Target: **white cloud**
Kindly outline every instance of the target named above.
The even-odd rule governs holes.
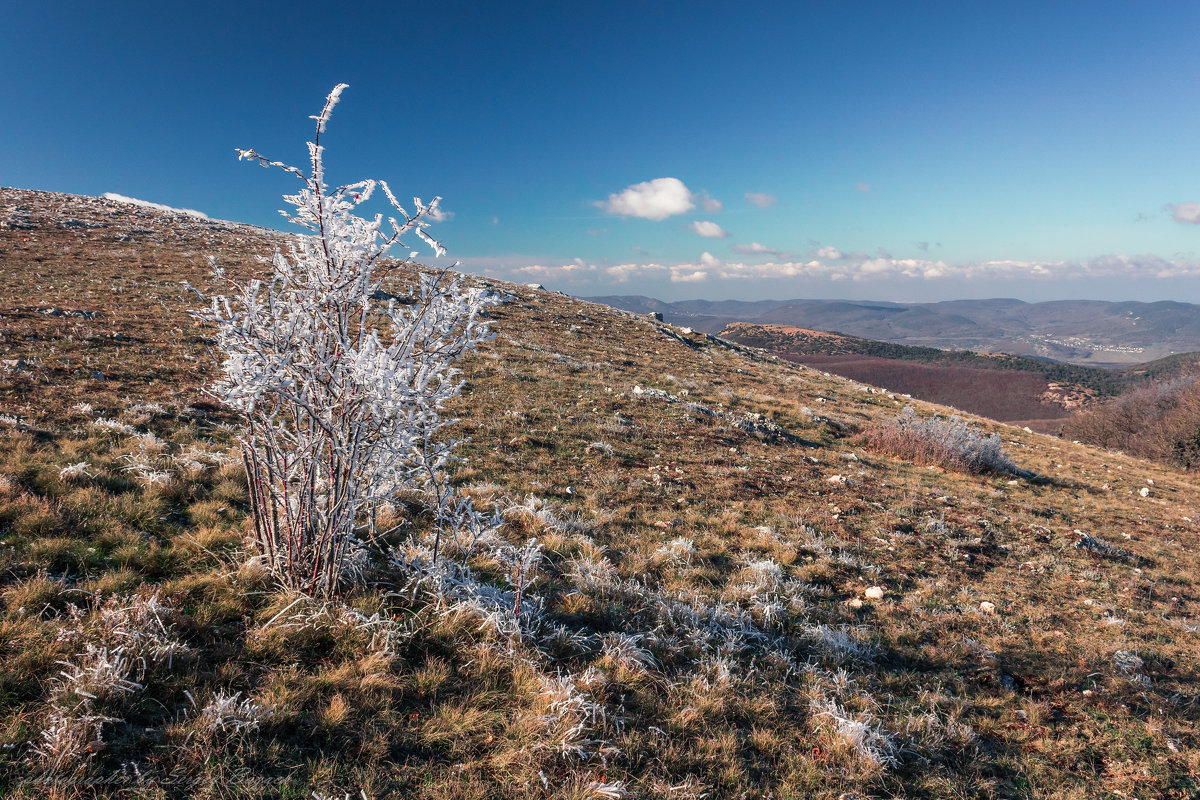
[[[816,251],[816,255],[818,258],[830,260],[839,260],[845,257],[843,252],[837,248],[832,246],[825,246],[820,248]]]
[[[856,190],[862,192],[869,192],[872,190],[872,186],[870,184],[862,182],[858,182],[856,185]]]
[[[695,221],[686,227],[702,237],[711,238],[727,238],[731,235],[715,222],[707,221]]]
[[[555,266],[541,265],[530,265],[508,270],[507,273],[513,276],[523,278],[533,277],[544,279],[573,279],[586,276],[596,272],[596,267],[583,261],[583,259],[575,258],[569,263]]]
[[[777,197],[768,193],[758,193],[748,192],[743,195],[750,204],[760,208],[765,208],[775,205],[777,201]]]
[[[775,258],[785,260],[790,257],[786,251],[770,248],[758,242],[752,242],[750,243],[736,243],[732,245],[732,249],[736,252],[743,255],[769,255]]]
[[[148,208],[171,212],[184,214],[202,219],[210,219],[207,215],[203,213],[192,209],[176,208],[165,205],[142,200],[126,196],[111,192],[107,192],[102,195],[106,199],[122,203]]]
[[[1045,261],[1001,260],[953,263],[938,259],[873,257],[850,254],[839,260],[776,258],[765,263],[725,261],[706,251],[693,261],[671,264],[640,261],[620,264],[593,264],[577,258],[565,263],[525,260],[522,256],[466,258],[465,269],[519,282],[539,282],[553,285],[598,288],[637,281],[669,281],[676,284],[723,281],[748,282],[777,279],[802,279],[861,282],[961,280],[965,279],[1066,281],[1103,278],[1144,279],[1200,278],[1200,261],[1171,260],[1152,255],[1111,254],[1083,261]]]
[[[1176,204],[1169,204],[1167,208],[1176,222],[1192,224],[1200,224],[1200,202],[1187,202]]]
[[[712,213],[717,213],[723,211],[723,203],[720,201],[708,195],[707,191],[701,191],[699,198],[701,207],[705,212]]]
[[[681,180],[671,177],[663,177],[640,183],[631,185],[619,193],[610,194],[606,201],[599,201],[595,204],[610,214],[636,217],[658,221],[674,215],[681,214],[691,210],[695,207],[694,196]]]
[[[439,205],[427,211],[424,218],[433,223],[441,223],[453,219],[454,212],[446,210]]]

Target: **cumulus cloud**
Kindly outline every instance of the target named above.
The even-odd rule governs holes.
[[[700,236],[708,238],[727,238],[731,235],[719,225],[710,221],[695,221],[686,227]]]
[[[159,210],[183,214],[203,219],[210,219],[207,215],[203,213],[192,209],[176,208],[161,204],[142,200],[126,196],[111,192],[107,192],[102,195],[106,199],[122,203]]]
[[[872,190],[872,186],[870,184],[862,182],[858,182],[856,185],[856,190],[862,192],[869,192]]]
[[[631,185],[619,193],[610,194],[606,201],[599,201],[595,204],[610,214],[635,217],[658,221],[674,215],[685,213],[695,207],[695,196],[681,180],[671,177],[664,177]]]
[[[823,246],[816,251],[816,256],[819,258],[829,260],[840,260],[844,258],[845,254],[837,248],[832,246]]]
[[[1200,224],[1200,202],[1187,202],[1176,204],[1170,204],[1166,207],[1172,216],[1177,222],[1191,224]]]
[[[777,201],[777,197],[768,193],[760,193],[748,192],[744,194],[745,199],[752,205],[761,208],[766,208],[775,205]]]

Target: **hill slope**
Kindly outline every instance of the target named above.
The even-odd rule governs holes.
[[[1015,425],[1031,427],[1039,432],[1057,434],[1071,415],[1107,399],[1141,389],[1149,383],[1170,381],[1197,373],[1200,353],[1178,354],[1146,363],[1117,368],[1088,367],[1020,356],[910,346],[783,325],[735,322],[720,331],[722,338],[766,350],[778,356],[856,380]]]
[[[736,321],[840,332],[864,338],[899,344],[947,349],[1010,353],[1090,366],[1113,366],[1143,363],[1181,353],[1200,351],[1200,306],[1176,302],[1057,301],[1028,303],[1012,299],[965,300],[930,303],[825,300],[735,301],[679,301],[672,304],[636,295],[588,298],[638,313],[660,312],[667,321],[713,333]]]
[[[1171,470],[986,422],[1025,473],[969,475],[907,462],[867,449],[859,432],[895,419],[902,405],[884,394],[703,335],[551,293],[491,283],[509,299],[493,311],[496,341],[464,365],[470,385],[457,404],[458,435],[470,436],[459,488],[504,513],[498,542],[478,544],[457,595],[417,561],[372,566],[373,587],[326,605],[286,595],[248,558],[245,486],[225,418],[199,392],[214,366],[178,281],[204,282],[203,254],[216,251],[233,271],[255,268],[250,254],[274,246],[266,235],[242,227],[206,228],[158,212],[122,210],[91,199],[0,190],[0,219],[25,226],[0,229],[3,421],[0,431],[0,711],[0,787],[16,797],[87,790],[116,797],[134,785],[163,797],[208,796],[527,797],[984,797],[1193,796],[1200,787],[1197,633],[1200,610],[1196,484]],[[124,638],[135,616],[174,659],[147,658],[132,687],[96,695],[106,720],[91,721],[71,763],[37,755],[69,693],[59,673],[85,664],[86,645]],[[511,614],[501,555],[535,537],[546,555],[519,619]],[[409,541],[430,531],[419,496],[394,508],[399,558],[418,558]]]

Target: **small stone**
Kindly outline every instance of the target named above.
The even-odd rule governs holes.
[[[861,609],[863,606],[863,601],[859,598],[852,598],[845,604],[849,607],[853,609]]]
[[[101,371],[92,371],[91,376],[92,379],[102,381],[106,380],[106,375]]]
[[[884,589],[879,586],[872,586],[865,590],[864,595],[868,600],[882,600],[884,596]]]
[[[1147,487],[1142,487],[1139,491],[1139,495],[1144,498],[1149,496],[1151,490]]]
[[[992,603],[988,601],[984,601],[980,603],[980,608],[983,613],[988,614],[995,614],[996,606]]]

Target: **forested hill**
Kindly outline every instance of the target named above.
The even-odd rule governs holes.
[[[857,355],[927,364],[951,365],[985,369],[1026,372],[1041,376],[1049,381],[1086,387],[1099,395],[1113,395],[1122,393],[1136,376],[1131,371],[1074,365],[1045,359],[1001,353],[988,354],[965,350],[946,350],[930,347],[905,345],[831,332],[822,332],[782,325],[735,322],[726,326],[718,335],[736,342],[765,349],[784,357]],[[1171,365],[1179,367],[1186,363],[1194,363],[1197,353],[1172,358]],[[1143,375],[1163,371],[1149,365],[1139,365]]]

